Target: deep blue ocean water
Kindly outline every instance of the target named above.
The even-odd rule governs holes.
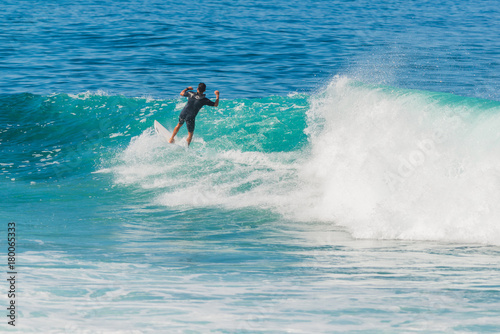
[[[500,333],[500,8],[498,1],[348,1],[221,1],[217,2],[111,1],[4,1],[0,3],[0,151],[2,246],[4,257],[3,282],[7,279],[7,223],[16,222],[17,326],[7,325],[8,285],[3,283],[1,332],[38,333],[465,333]],[[201,80],[208,85],[207,96],[214,100],[214,89],[222,92],[219,108],[203,108],[197,119],[194,141],[189,149],[167,144],[153,132],[154,119],[172,129],[186,100],[178,93],[187,86],[196,86]],[[187,135],[183,127],[178,140]]]

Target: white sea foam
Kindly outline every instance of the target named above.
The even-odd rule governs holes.
[[[284,251],[278,245],[284,241],[287,255],[294,259],[293,263],[283,262],[282,255],[267,255],[256,264],[242,260],[235,268],[228,268],[228,263],[210,263],[210,270],[203,261],[202,251],[223,261],[229,254],[248,252],[247,246],[240,250],[203,241],[203,249],[196,248],[194,239],[172,253],[171,243],[177,238],[155,242],[155,250],[163,261],[152,264],[150,256],[145,261],[141,258],[153,250],[145,237],[130,236],[125,225],[114,237],[126,239],[119,249],[126,254],[117,254],[114,260],[98,261],[77,255],[53,251],[25,252],[18,257],[23,266],[19,282],[21,289],[16,305],[22,314],[16,328],[25,333],[120,333],[124,334],[174,332],[254,332],[258,331],[307,333],[358,330],[383,332],[387,323],[395,323],[405,329],[417,328],[421,331],[432,331],[438,328],[447,333],[461,326],[484,324],[498,327],[499,321],[492,312],[483,312],[486,305],[497,311],[498,301],[490,287],[498,282],[498,275],[491,268],[491,261],[495,256],[488,247],[457,248],[413,243],[378,242],[376,248],[369,242],[336,239],[336,247],[326,247],[314,238],[308,248],[293,247],[290,240],[279,234],[274,241],[273,253]],[[186,250],[194,252],[194,262],[174,259]],[[296,275],[277,275],[269,268],[275,268],[278,273],[292,269]],[[260,241],[251,238],[243,243],[254,244]],[[291,312],[296,322],[285,321]],[[4,304],[8,297],[3,293]]]
[[[299,214],[304,218],[330,220],[349,228],[355,237],[366,238],[443,240],[500,244],[500,208],[497,204],[500,200],[500,150],[498,130],[500,126],[500,110],[490,110],[479,115],[479,109],[462,103],[450,104],[418,92],[404,91],[397,92],[353,85],[347,78],[336,78],[320,96],[313,98],[309,115],[310,125],[307,130],[310,136],[312,153],[308,162],[301,167],[300,176],[310,186],[306,192],[309,198],[315,198],[311,205]]]

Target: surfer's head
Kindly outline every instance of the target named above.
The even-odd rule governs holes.
[[[199,93],[204,93],[204,92],[206,89],[206,85],[203,83],[199,83],[198,88],[199,89],[197,89]]]

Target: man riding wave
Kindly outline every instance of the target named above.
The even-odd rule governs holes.
[[[195,126],[195,119],[198,113],[202,107],[206,105],[214,107],[217,107],[219,103],[219,91],[217,90],[214,92],[216,96],[215,103],[207,98],[204,93],[206,89],[206,85],[203,83],[199,83],[196,93],[192,91],[194,87],[188,87],[181,91],[180,94],[182,96],[188,97],[188,101],[181,112],[179,116],[179,121],[177,125],[174,129],[171,138],[169,139],[169,143],[173,143],[175,141],[174,137],[185,122],[188,130],[188,135],[187,139],[188,147],[192,140],[193,135]]]

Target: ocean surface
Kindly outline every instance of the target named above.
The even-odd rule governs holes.
[[[0,211],[2,230],[1,333],[500,333],[500,8],[498,1],[183,1],[7,0],[0,2]],[[207,96],[214,100],[214,89],[222,92],[219,108],[204,107],[198,116],[191,148],[166,144],[153,130],[154,119],[172,130],[186,101],[178,92],[202,81],[207,84]],[[8,325],[8,222],[16,223],[16,326]],[[181,142],[187,134],[184,126],[177,137]]]

